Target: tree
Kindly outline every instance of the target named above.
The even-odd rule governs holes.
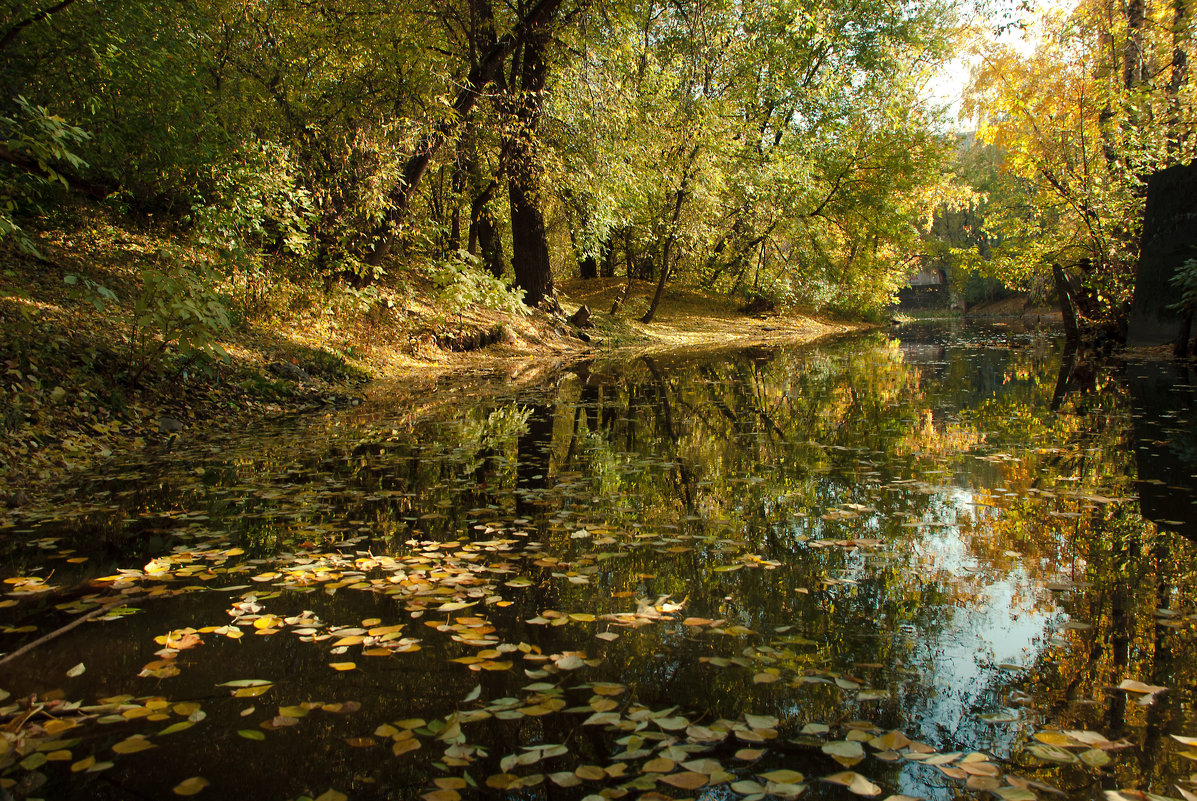
[[[1099,0],[1084,0],[1070,14],[1044,13],[1031,29],[1036,50],[1026,57],[1011,45],[993,42],[984,48],[966,109],[981,116],[980,138],[1003,150],[1003,170],[1029,183],[1027,196],[993,217],[1008,245],[999,256],[1006,280],[1015,284],[1045,273],[1058,275],[1057,292],[1075,308],[1082,322],[1123,333],[1137,262],[1146,176],[1171,164],[1186,163],[1194,157],[1187,69],[1186,12],[1182,4],[1135,1],[1125,5]]]

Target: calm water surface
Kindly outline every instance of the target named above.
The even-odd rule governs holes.
[[[499,380],[431,391],[414,407],[388,404],[289,421],[216,442],[193,441],[111,465],[51,510],[24,510],[1,529],[7,594],[0,610],[0,649],[8,653],[88,614],[90,619],[0,666],[3,783],[16,798],[322,798],[690,798],[889,797],[1101,798],[1110,789],[1191,798],[1197,754],[1194,675],[1197,395],[1192,376],[1165,363],[1103,363],[1065,355],[1058,339],[1004,329],[911,327],[818,345],[578,366],[521,389]]]

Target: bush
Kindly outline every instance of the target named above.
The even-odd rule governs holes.
[[[531,312],[523,302],[523,290],[514,289],[482,268],[479,257],[460,249],[446,259],[435,263],[430,270],[430,277],[437,288],[436,297],[446,315],[459,315],[472,307],[481,306],[517,315],[527,315]]]
[[[197,270],[175,268],[165,271],[150,269],[143,272],[143,287],[136,301],[129,340],[131,365],[133,370],[132,382],[135,386],[146,372],[157,367],[172,346],[184,358],[207,364],[215,357],[228,358],[216,338],[229,330],[228,316],[222,298],[213,288],[215,284],[214,276]]]

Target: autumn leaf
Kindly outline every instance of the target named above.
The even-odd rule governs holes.
[[[189,796],[196,795],[209,785],[209,781],[199,776],[186,779],[171,789],[176,795],[185,796]]]

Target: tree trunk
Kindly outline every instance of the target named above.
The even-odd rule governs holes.
[[[542,30],[549,27],[553,17],[564,0],[538,0],[511,30],[498,39],[468,74],[451,107],[452,111],[435,129],[422,137],[404,167],[400,181],[390,192],[391,206],[382,223],[370,237],[370,249],[363,260],[368,266],[376,266],[382,263],[392,250],[397,233],[398,224],[405,215],[416,188],[427,170],[431,160],[455,129],[458,121],[470,115],[482,95],[483,89],[500,75],[507,56],[532,34],[541,35]]]
[[[579,265],[579,274],[580,278],[590,280],[598,277],[598,258],[592,254],[582,259]]]
[[[513,171],[509,181],[509,197],[511,208],[512,246],[512,263],[516,286],[525,290],[524,303],[535,308],[543,300],[552,296],[554,292],[553,280],[543,217],[535,199],[535,183],[530,171],[520,175],[520,171]]]
[[[516,286],[525,291],[524,303],[534,307],[555,294],[545,226],[539,203],[539,166],[535,163],[534,136],[547,76],[545,59],[548,37],[543,30],[528,36],[522,46],[522,58],[519,66],[520,92],[515,111],[520,127],[511,142],[508,188],[512,233],[512,263]]]
[[[663,245],[660,271],[656,288],[649,308],[640,321],[646,324],[651,323],[664,293],[665,288],[671,269],[671,250],[677,236],[677,231],[680,214],[688,188],[690,177],[690,168],[698,152],[698,145],[694,146],[689,156],[689,161],[680,186],[676,194],[673,213],[670,225],[669,233]]]
[[[1187,32],[1189,16],[1189,0],[1173,0],[1174,16],[1172,30],[1172,40],[1173,50],[1167,94],[1169,107],[1168,116],[1168,151],[1171,156],[1181,152],[1186,136],[1185,127],[1182,123],[1182,104],[1180,98],[1180,91],[1187,81],[1188,75]]]
[[[479,253],[487,270],[497,278],[502,277],[505,272],[502,241],[498,226],[487,206],[499,185],[497,180],[492,180],[471,203],[471,218],[469,230],[469,253]]]
[[[1079,329],[1070,286],[1062,267],[1057,263],[1052,263],[1052,270],[1056,288],[1060,303],[1066,336],[1066,341],[1073,343],[1079,342]]]

